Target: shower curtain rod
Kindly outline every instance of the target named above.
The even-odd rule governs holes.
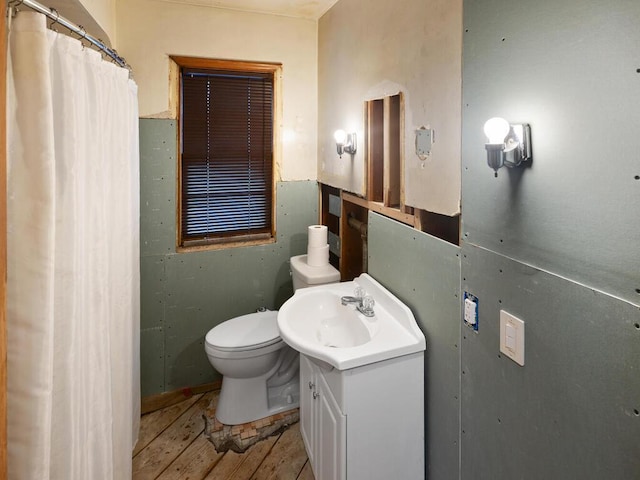
[[[97,39],[87,33],[84,27],[76,25],[62,16],[53,8],[48,8],[33,0],[15,0],[8,3],[9,9],[14,9],[23,5],[45,15],[53,20],[50,28],[57,23],[61,25],[79,36],[81,40],[85,40],[90,43],[109,56],[118,65],[131,71],[131,67],[126,62],[124,58],[118,55],[117,51],[105,45],[101,39]]]

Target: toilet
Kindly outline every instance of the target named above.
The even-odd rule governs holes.
[[[299,354],[283,342],[279,335],[277,323],[277,312],[267,310],[236,317],[219,324],[207,333],[205,339],[205,351],[210,363],[223,377],[222,385],[216,409],[216,418],[223,424],[236,425],[254,421],[277,413],[299,407]],[[307,254],[290,258],[291,272],[294,291],[301,288],[339,282],[340,273],[330,265],[316,267],[307,265]]]

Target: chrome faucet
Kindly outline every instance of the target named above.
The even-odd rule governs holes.
[[[342,296],[341,299],[341,303],[342,305],[355,304],[360,305],[362,302],[362,298],[360,298],[353,296]]]
[[[374,299],[370,296],[366,294],[365,290],[361,287],[356,287],[354,294],[354,296],[341,296],[341,304],[344,306],[351,304],[356,305],[356,308],[359,312],[368,317],[372,317],[376,314],[373,309],[375,303]]]

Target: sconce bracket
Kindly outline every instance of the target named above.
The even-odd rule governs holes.
[[[431,153],[431,147],[433,143],[433,133],[432,129],[424,127],[420,127],[422,128],[415,130],[415,146],[416,154],[421,160],[425,160]]]
[[[509,133],[505,139],[505,146],[503,156],[504,165],[511,168],[519,166],[522,162],[531,160],[531,130],[529,124],[511,124]]]
[[[344,152],[348,154],[353,155],[356,153],[357,147],[357,142],[356,133],[351,133],[347,134],[347,139],[345,145],[343,146]]]

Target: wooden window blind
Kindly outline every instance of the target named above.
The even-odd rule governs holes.
[[[238,238],[272,237],[274,80],[272,72],[256,72],[183,68],[181,72],[181,138],[181,245],[214,243],[234,240]]]

